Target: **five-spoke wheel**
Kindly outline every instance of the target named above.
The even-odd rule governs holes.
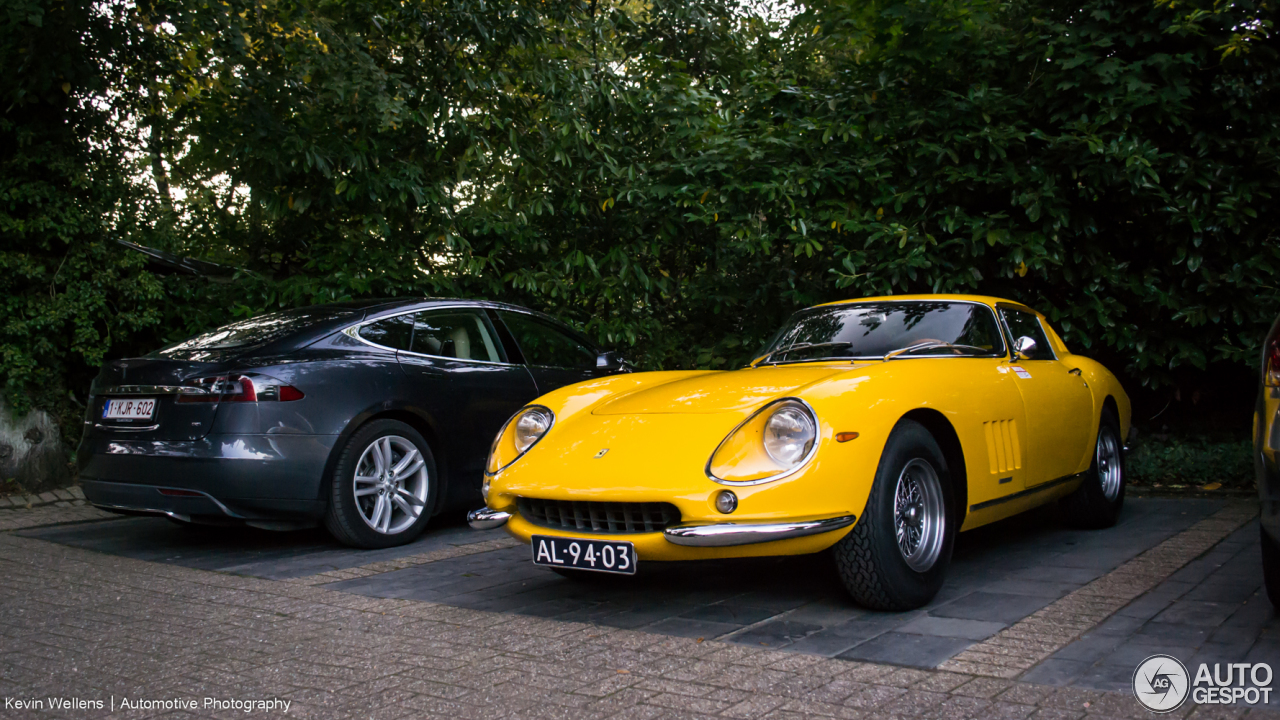
[[[421,532],[430,516],[433,505],[436,482],[436,468],[430,448],[421,434],[405,423],[394,420],[376,420],[363,426],[347,441],[335,466],[330,486],[330,507],[325,520],[326,527],[341,541],[350,545],[369,548],[388,547],[409,542]]]
[[[398,435],[386,435],[373,440],[363,452],[355,468],[353,487],[356,504],[362,518],[369,527],[385,535],[399,534],[417,521],[425,505],[429,486],[429,480],[423,455],[411,440]]]

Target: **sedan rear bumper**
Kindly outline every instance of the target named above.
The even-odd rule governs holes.
[[[234,519],[244,519],[241,515],[206,493],[190,490],[143,485],[81,480],[82,488],[89,502],[102,509],[132,514],[158,514],[189,522],[193,516],[222,516]]]
[[[88,501],[110,510],[189,516],[213,516],[233,519],[256,520],[279,518],[319,518],[327,507],[322,488],[324,471],[337,436],[279,434],[275,435],[210,435],[198,441],[133,441],[87,438],[77,452],[80,481]]]

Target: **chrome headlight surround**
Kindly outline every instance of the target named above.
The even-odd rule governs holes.
[[[539,405],[529,405],[520,409],[504,424],[492,443],[490,452],[485,464],[485,478],[492,477],[509,467],[530,451],[554,427],[556,420],[555,413],[547,407]],[[522,448],[514,436],[510,440],[515,455],[507,462],[499,467],[491,468],[500,449],[509,432],[514,433],[519,424],[527,417],[540,416],[546,426]]]
[[[717,483],[730,486],[754,486],[782,479],[797,473],[808,465],[816,454],[821,434],[821,428],[816,414],[811,406],[802,399],[794,397],[787,397],[774,400],[761,407],[736,426],[722,439],[708,459],[704,471],[707,477]],[[784,409],[793,409],[802,412],[812,425],[814,436],[812,442],[802,458],[792,466],[770,476],[746,480],[731,480],[718,477],[712,470],[717,454],[735,435],[762,415],[767,414],[772,415]],[[782,465],[767,449],[762,441],[760,451],[777,464]],[[766,424],[772,418],[766,418]]]

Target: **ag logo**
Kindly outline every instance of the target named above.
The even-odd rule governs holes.
[[[1189,675],[1184,665],[1174,657],[1167,655],[1154,655],[1141,662],[1135,671],[1132,682],[1135,696],[1144,707],[1156,713],[1167,713],[1181,706],[1188,696],[1190,687]]]

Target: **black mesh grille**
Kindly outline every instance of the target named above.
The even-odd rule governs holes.
[[[659,532],[680,520],[680,513],[676,507],[668,503],[626,503],[546,500],[520,497],[517,501],[518,512],[528,521],[539,526],[558,529],[615,534]]]

